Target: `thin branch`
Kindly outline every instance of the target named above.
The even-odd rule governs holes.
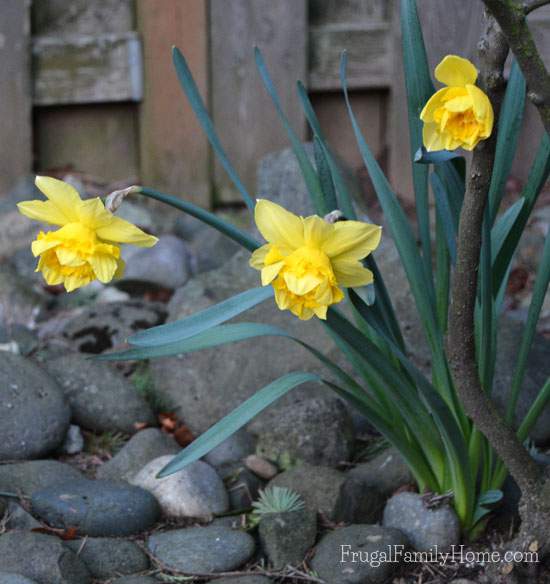
[[[491,137],[477,146],[473,155],[467,188],[460,217],[457,247],[457,260],[453,280],[449,321],[449,348],[450,362],[457,391],[466,411],[477,427],[486,437],[521,487],[526,489],[538,479],[537,467],[526,450],[518,440],[514,431],[504,420],[481,387],[475,352],[474,314],[477,288],[477,276],[481,246],[482,225],[494,160],[496,143],[496,129]],[[506,41],[494,19],[487,15],[486,27],[479,45],[480,83],[492,103],[497,119],[503,94],[504,84],[502,73],[508,50]]]
[[[496,19],[522,71],[527,83],[528,97],[537,108],[541,117],[546,132],[550,134],[550,76],[539,53],[526,19],[527,5],[533,5],[533,9],[548,2],[534,1],[521,3],[520,0],[483,0],[484,4]]]
[[[534,10],[539,8],[545,5],[550,4],[550,0],[524,0],[522,4],[523,10],[526,15]]]

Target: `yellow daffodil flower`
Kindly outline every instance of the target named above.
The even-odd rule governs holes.
[[[120,243],[128,243],[143,247],[151,247],[158,241],[156,237],[147,234],[132,224],[114,215],[106,209],[100,198],[82,200],[74,187],[62,181],[49,177],[37,176],[35,184],[49,200],[45,201],[35,200],[18,203],[19,212],[31,219],[50,224],[60,226],[60,229],[45,232],[41,230],[32,246],[33,255],[40,258],[36,271],[41,271],[47,284],[52,285],[63,284],[68,292],[86,285],[95,279],[105,284],[124,272],[124,263],[120,256]]]
[[[310,319],[314,315],[325,320],[328,307],[343,300],[344,296],[341,287],[355,287],[367,285],[373,281],[373,274],[361,264],[360,260],[377,248],[381,237],[381,227],[357,221],[343,221],[329,223],[317,216],[299,217],[270,201],[258,200],[255,210],[255,220],[260,232],[267,242],[252,254],[250,265],[261,272],[262,286],[273,285],[276,303],[281,310],[289,310],[304,321]]]
[[[447,55],[434,70],[436,79],[447,86],[434,94],[428,101],[422,111],[420,117],[424,123],[423,132],[423,143],[428,151],[447,150],[454,150],[460,147],[471,151],[478,143],[491,135],[494,119],[493,108],[486,94],[479,88],[475,84],[478,72],[474,65],[468,60],[454,55]]]

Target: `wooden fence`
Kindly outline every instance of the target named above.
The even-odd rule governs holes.
[[[309,138],[295,89],[295,80],[303,79],[331,144],[355,171],[362,166],[339,92],[338,61],[343,48],[349,53],[349,77],[353,104],[373,150],[387,170],[395,187],[406,199],[411,193],[407,127],[399,41],[398,4],[395,0],[93,0],[0,0],[0,120],[2,131],[0,146],[0,193],[8,191],[20,177],[34,171],[72,170],[88,174],[106,182],[137,181],[179,194],[206,207],[239,199],[212,153],[177,82],[170,59],[171,45],[178,45],[186,56],[226,149],[249,190],[254,191],[257,162],[264,154],[287,146],[288,141],[255,70],[252,46],[261,47],[289,118],[301,139]],[[481,24],[480,0],[417,0],[432,66],[447,52],[474,57]],[[529,108],[521,142],[521,154],[513,172],[522,180],[542,131],[535,112]],[[550,56],[550,8],[532,14],[533,28],[545,58]]]

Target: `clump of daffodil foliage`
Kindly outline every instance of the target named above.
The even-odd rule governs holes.
[[[447,330],[450,280],[457,260],[456,238],[465,185],[465,161],[458,149],[471,150],[493,132],[493,109],[487,95],[475,85],[478,73],[473,63],[454,55],[446,56],[435,70],[435,78],[447,86],[437,92],[432,82],[414,0],[401,0],[401,25],[407,98],[418,233],[414,232],[406,214],[363,137],[348,98],[345,53],[342,58],[340,74],[343,95],[357,142],[403,265],[431,353],[433,373],[428,377],[412,362],[375,256],[382,228],[359,220],[347,183],[326,139],[303,85],[298,84],[298,93],[313,134],[315,165],[311,161],[285,115],[259,49],[255,53],[257,68],[290,140],[315,210],[315,215],[301,218],[267,200],[255,201],[246,190],[221,145],[183,55],[174,48],[173,59],[178,78],[218,158],[242,196],[266,243],[259,242],[247,232],[188,202],[146,187],[133,187],[116,198],[120,202],[131,191],[155,199],[198,218],[240,244],[251,253],[250,265],[261,272],[257,286],[184,319],[140,332],[129,339],[129,350],[100,356],[104,360],[140,360],[177,355],[263,336],[275,336],[304,347],[326,367],[324,376],[300,371],[282,376],[261,389],[177,455],[158,475],[169,476],[210,451],[269,405],[302,383],[314,381],[325,385],[363,414],[388,442],[395,446],[411,469],[420,492],[449,493],[465,534],[471,538],[482,531],[491,508],[502,497],[501,488],[507,472],[489,444],[465,414],[452,378],[444,341]],[[498,123],[496,154],[486,213],[476,313],[477,362],[485,394],[491,393],[497,347],[496,322],[502,306],[514,252],[550,169],[550,138],[544,135],[522,195],[504,213],[498,213],[516,147],[525,97],[525,82],[518,67],[513,65]],[[39,266],[49,283],[64,282],[68,290],[85,284],[95,277],[108,282],[121,268],[118,243],[153,245],[155,240],[105,210],[99,200],[81,202],[69,187],[38,179],[49,203],[24,203],[20,209],[30,217],[63,227],[40,235],[32,249],[40,258]],[[301,319],[317,318],[350,364],[351,374],[311,345],[273,325],[229,321],[263,301],[275,301],[281,310],[288,310]],[[512,422],[537,321],[550,277],[550,246],[548,237],[519,353],[506,418]],[[525,440],[550,396],[549,381],[518,427],[518,438]],[[435,238],[430,231],[430,196],[435,206]]]

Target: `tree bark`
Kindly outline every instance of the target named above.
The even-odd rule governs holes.
[[[482,227],[494,160],[496,144],[496,129],[491,137],[476,147],[472,160],[466,192],[460,218],[457,245],[457,261],[453,277],[449,323],[449,350],[450,362],[457,391],[466,411],[477,427],[487,438],[522,489],[529,489],[538,477],[538,469],[529,454],[518,440],[512,427],[507,424],[482,389],[476,360],[475,347],[474,315],[477,289],[477,277],[482,238]],[[508,50],[508,46],[494,19],[489,17],[479,47],[480,73],[479,82],[491,101],[497,119],[503,95],[504,81],[502,73]]]
[[[484,4],[497,21],[519,65],[526,80],[528,91],[528,97],[537,108],[546,131],[550,135],[550,76],[538,51],[533,37],[526,20],[526,16],[529,11],[549,2],[534,1],[522,3],[518,0],[483,0]]]

